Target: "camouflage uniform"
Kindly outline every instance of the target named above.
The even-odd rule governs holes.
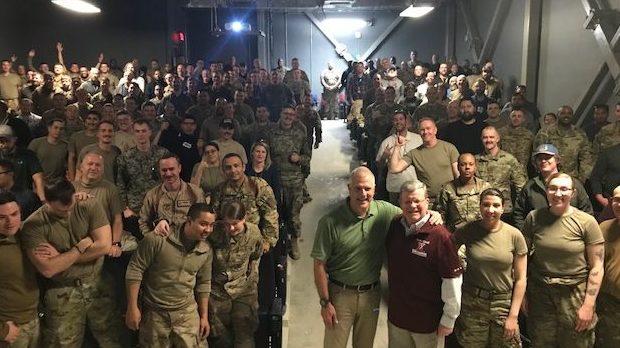
[[[476,155],[477,165],[476,175],[485,180],[493,187],[501,191],[504,197],[504,213],[508,214],[512,213],[513,201],[513,191],[516,198],[527,181],[527,177],[522,167],[514,156],[504,150],[499,150],[497,156],[493,157],[489,154],[480,154]]]
[[[209,297],[211,286],[213,251],[209,243],[202,241],[198,241],[192,250],[187,250],[180,238],[184,225],[174,227],[173,231],[167,238],[151,234],[142,241],[133,256],[129,264],[126,275],[127,284],[142,283],[142,291],[143,311],[140,326],[140,344],[144,347],[186,347],[191,348],[201,346],[199,316],[195,296],[202,298]]]
[[[318,113],[312,109],[308,108],[303,111],[305,112],[299,113],[299,121],[305,126],[306,130],[306,141],[308,145],[310,159],[312,156],[313,149],[315,144],[317,145],[322,142],[322,128],[321,119]],[[310,160],[307,167],[301,167],[304,174],[303,192],[304,196],[309,196],[305,179],[310,175]]]
[[[163,184],[155,187],[148,191],[145,196],[143,205],[139,214],[139,221],[140,231],[144,237],[152,231],[160,220],[168,220],[169,226],[180,226],[186,221],[187,213],[190,207],[195,203],[204,203],[205,199],[204,194],[201,188],[193,184],[181,181],[181,186],[178,192],[170,192],[166,190]]]
[[[271,247],[275,246],[278,240],[279,231],[278,222],[278,214],[276,200],[272,189],[264,179],[252,176],[245,176],[245,178],[239,187],[234,186],[230,181],[226,181],[219,186],[212,197],[214,206],[216,211],[228,203],[236,201],[242,203],[246,209],[246,221],[252,224],[259,226],[264,241],[269,243]]]
[[[123,206],[128,207],[137,214],[141,208],[147,191],[156,186],[160,183],[158,167],[158,162],[160,158],[169,153],[168,149],[153,144],[148,152],[142,152],[134,147],[123,153],[117,158],[118,170],[117,183]]]
[[[613,123],[605,126],[598,132],[593,141],[593,151],[595,156],[597,156],[604,150],[612,146],[620,143],[620,120]]]
[[[504,322],[509,313],[511,302],[512,293],[492,295],[490,299],[483,298],[469,294],[467,291],[463,291],[461,312],[456,324],[456,335],[460,344],[465,347],[477,347],[484,348],[488,347],[497,348],[503,347],[508,348],[516,348],[521,346],[520,334],[518,328],[514,338],[508,340],[504,338]],[[479,341],[482,337],[487,338],[483,341]]]
[[[244,231],[234,237],[230,237],[222,225],[217,226],[214,232],[209,236],[209,240],[214,250],[214,255],[212,267],[212,289],[209,301],[209,319],[211,330],[209,342],[212,347],[254,347],[254,335],[258,322],[257,310],[258,306],[257,292],[258,276],[258,261],[261,255],[261,249],[262,237],[257,225],[246,222]]]
[[[288,129],[283,128],[279,125],[272,129],[269,138],[272,161],[277,164],[280,170],[280,180],[283,199],[284,219],[291,224],[290,234],[294,238],[300,237],[301,231],[301,227],[300,212],[303,205],[302,188],[304,176],[303,171],[303,167],[309,167],[310,159],[310,151],[307,144],[306,133],[299,128],[294,126]],[[296,163],[290,162],[290,157],[292,153],[296,153],[300,156],[300,160]]]
[[[15,341],[11,345],[4,340],[0,341],[0,348],[36,348],[40,347],[40,323],[38,318],[37,318],[25,323],[18,325],[20,331],[19,335]]]
[[[234,103],[234,118],[240,123],[241,127],[245,127],[254,123],[255,121],[255,117],[254,112],[250,106],[244,103]]]
[[[593,155],[592,148],[585,132],[577,127],[571,126],[567,131],[555,126],[542,129],[538,132],[534,140],[533,149],[542,144],[552,144],[557,147],[561,158],[562,171],[578,179],[584,183],[589,177],[593,167]]]
[[[241,140],[242,144],[248,153],[248,156],[252,145],[257,141],[262,140],[266,140],[272,128],[273,128],[277,125],[269,120],[266,124],[260,124],[256,122],[249,125],[244,128]]]
[[[524,172],[527,173],[527,168],[531,158],[533,139],[534,141],[534,134],[528,129],[524,127],[513,127],[509,125],[499,129],[501,144],[501,149],[513,155],[523,167]]]
[[[369,165],[373,160],[375,155],[378,151],[380,145],[383,139],[387,138],[392,129],[393,117],[395,110],[405,110],[404,106],[394,103],[390,105],[386,103],[381,104],[370,107],[369,105],[370,112],[366,114],[366,127],[368,135],[367,151],[369,158]]]
[[[599,317],[599,321],[596,328],[596,348],[615,348],[620,347],[620,299],[619,299],[602,291],[598,294],[596,310]]]
[[[113,297],[114,291],[113,284],[106,273],[101,272],[103,256],[88,262],[76,263],[50,279],[44,296],[45,312],[43,334],[45,347],[81,348],[87,323],[99,346],[103,348],[112,347],[120,347],[119,336],[121,325],[121,317],[117,310],[117,299]],[[24,222],[21,241],[24,249],[31,250],[45,241],[53,246],[61,253],[67,253],[81,240],[97,229],[109,224],[103,207],[95,200],[75,202],[70,215],[66,218],[51,217],[45,207],[41,207]]]
[[[487,181],[474,177],[475,185],[471,190],[467,190],[458,179],[453,180],[445,185],[439,194],[437,202],[437,210],[441,213],[443,220],[450,231],[454,232],[458,228],[462,227],[467,222],[478,220],[481,218],[480,213],[480,193],[491,186]]]

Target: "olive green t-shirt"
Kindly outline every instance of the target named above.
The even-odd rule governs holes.
[[[50,182],[55,179],[65,177],[67,168],[67,163],[68,145],[67,141],[59,138],[57,144],[52,144],[47,141],[47,137],[41,137],[33,140],[31,142],[28,146],[29,149],[35,152],[43,169],[44,177],[44,182]]]
[[[410,151],[404,155],[403,160],[410,165],[414,165],[418,179],[422,182],[427,185],[429,197],[437,197],[443,186],[454,179],[452,168],[452,163],[457,163],[459,152],[453,144],[440,140],[432,147],[426,147],[422,144],[417,148]]]
[[[328,274],[330,278],[349,285],[364,285],[371,284],[379,280],[385,252],[385,240],[388,229],[393,218],[401,213],[401,209],[387,202],[372,200],[367,217],[361,218],[355,215],[349,206],[349,198],[329,213],[320,219],[318,223],[311,257],[325,262]]]
[[[100,148],[98,144],[96,143],[85,146],[80,152],[78,158],[78,164],[76,167],[78,168],[84,157],[90,152],[94,152],[99,154],[103,157],[104,163],[104,169],[103,178],[111,182],[112,183],[116,183],[116,175],[118,171],[117,160],[118,156],[121,154],[121,150],[116,146],[112,145],[110,151],[106,151]]]
[[[469,223],[454,232],[454,237],[457,243],[466,245],[467,266],[464,276],[464,283],[474,287],[502,292],[511,292],[514,283],[513,274],[513,263],[515,256],[527,255],[527,248],[525,239],[519,230],[507,224],[502,222],[499,230],[492,232],[485,229],[478,220]]]
[[[552,214],[547,207],[531,211],[526,218],[522,231],[530,249],[533,253],[529,265],[529,278],[551,284],[577,284],[586,280],[588,275],[588,266],[586,258],[586,247],[592,245],[603,243],[604,239],[598,224],[592,216],[575,208],[572,214],[559,217]]]
[[[220,166],[213,167],[208,167],[204,168],[200,182],[200,186],[206,195],[209,195],[214,192],[219,185],[224,182],[226,178]],[[200,165],[200,161],[193,166],[191,177],[193,177],[196,173]]]
[[[620,300],[620,224],[618,223],[618,219],[613,219],[602,222],[600,226],[605,242],[605,255],[604,264],[605,268],[603,281],[601,291],[611,295]]]
[[[112,223],[114,216],[121,213],[123,209],[122,203],[118,189],[115,185],[106,180],[101,180],[97,182],[89,184],[79,181],[75,181],[73,182],[76,192],[85,192],[93,196],[92,199],[97,200],[102,207],[103,207],[109,222]]]
[[[69,142],[69,146],[68,151],[74,153],[77,157],[80,153],[82,149],[88,145],[97,143],[97,139],[95,135],[91,136],[87,135],[84,130],[73,133],[70,137]]]
[[[21,232],[21,239],[22,247],[27,253],[42,243],[50,243],[60,254],[68,251],[82,239],[88,236],[92,231],[109,224],[103,207],[95,200],[88,200],[76,202],[68,217],[61,218],[49,213],[47,204],[41,207],[25,220]],[[76,263],[64,271],[51,278],[57,281],[86,278],[98,274],[103,263],[103,256],[95,260],[84,263]]]

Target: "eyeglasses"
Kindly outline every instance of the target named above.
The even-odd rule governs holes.
[[[573,190],[572,188],[566,187],[558,187],[552,186],[547,188],[547,191],[551,193],[555,193],[559,191],[562,195],[567,194]]]

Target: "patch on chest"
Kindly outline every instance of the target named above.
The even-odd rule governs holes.
[[[427,257],[426,246],[430,244],[430,241],[417,239],[416,241],[416,245],[411,251],[412,254],[422,257]]]

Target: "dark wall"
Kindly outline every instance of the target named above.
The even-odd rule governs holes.
[[[199,59],[207,61],[224,61],[228,62],[231,56],[235,56],[238,62],[246,62],[249,66],[257,55],[257,38],[255,35],[243,33],[227,34],[217,37],[211,34],[213,26],[212,19],[212,9],[186,9],[190,57],[190,61],[194,62]],[[218,26],[225,32],[225,23],[237,20],[245,22],[250,24],[253,30],[257,29],[256,20],[256,15],[254,11],[246,10],[227,11],[225,8],[218,10]]]
[[[142,63],[148,63],[149,59],[156,58],[162,61],[166,59],[167,46],[170,40],[167,27],[167,1],[159,0],[101,1],[102,13],[93,15],[84,15],[71,12],[54,5],[48,0],[3,0],[0,15],[0,57],[8,57],[14,53],[18,56],[18,64],[26,63],[27,51],[33,47],[38,53],[34,60],[35,64],[44,61],[51,63],[57,62],[55,45],[57,41],[63,42],[65,49],[65,64],[76,62],[90,66],[95,64],[99,52],[103,52],[107,60],[115,57],[120,64],[134,57],[139,58]]]

